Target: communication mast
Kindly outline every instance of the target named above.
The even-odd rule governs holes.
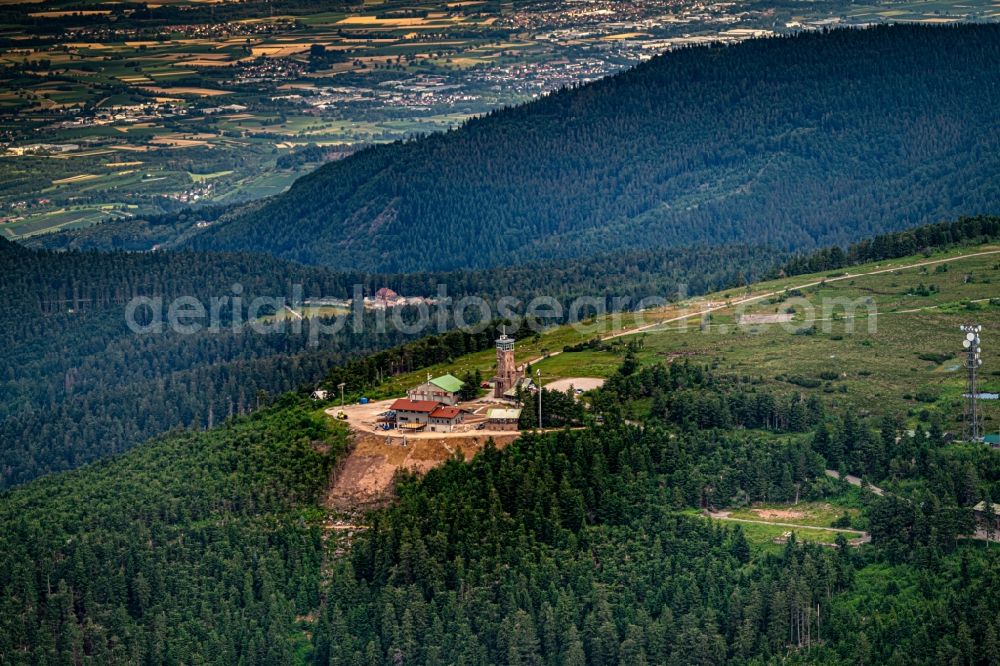
[[[961,325],[960,329],[966,334],[962,344],[966,354],[965,365],[967,372],[967,381],[965,413],[965,433],[967,441],[980,441],[982,426],[982,416],[978,408],[978,370],[982,363],[980,334],[982,327],[976,324]]]

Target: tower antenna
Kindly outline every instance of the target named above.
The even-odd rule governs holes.
[[[965,424],[965,436],[968,441],[979,441],[982,428],[982,415],[978,408],[978,370],[982,363],[980,334],[983,326],[976,324],[967,324],[959,327],[966,334],[962,344],[966,355],[964,364],[967,371],[967,385],[965,397],[966,398],[964,418]]]

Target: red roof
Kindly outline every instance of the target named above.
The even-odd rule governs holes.
[[[391,405],[390,409],[398,411],[429,413],[433,412],[441,404],[436,401],[415,401],[404,398],[400,398]]]
[[[462,410],[457,407],[450,407],[440,406],[431,413],[430,414],[431,418],[453,419],[459,415]]]

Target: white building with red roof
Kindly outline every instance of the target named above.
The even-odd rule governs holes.
[[[442,405],[429,414],[429,430],[437,432],[451,432],[454,426],[463,422],[464,411],[460,407]]]
[[[398,427],[405,430],[422,430],[426,428],[435,432],[451,432],[455,425],[462,423],[464,418],[464,411],[459,407],[442,404],[436,401],[428,400],[413,400],[406,398],[400,398],[393,403],[390,409],[396,412],[396,422]]]
[[[391,405],[390,409],[396,412],[396,421],[399,427],[409,426],[412,430],[412,424],[427,424],[431,413],[437,409],[440,405],[437,401],[427,400],[413,400],[406,398],[400,398]]]

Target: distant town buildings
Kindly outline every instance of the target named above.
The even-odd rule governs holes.
[[[390,304],[395,305],[399,300],[399,295],[393,290],[387,287],[382,287],[375,293],[375,300],[381,302],[384,307],[389,307]]]
[[[389,287],[381,287],[375,293],[374,297],[365,297],[363,306],[367,309],[386,309],[396,307],[411,305],[433,305],[438,302],[434,299],[416,296],[417,297],[408,297],[402,296]]]
[[[379,310],[397,307],[423,305],[432,306],[438,303],[437,299],[418,296],[402,296],[390,288],[382,287],[376,291],[373,297],[363,297],[362,306],[368,310]],[[348,309],[353,306],[353,299],[345,298],[320,297],[303,299],[303,304],[308,307],[338,307]]]
[[[245,111],[249,108],[245,105],[235,104],[226,105],[215,107],[208,107],[201,109],[202,113],[206,115],[211,115],[225,113],[240,113]]]
[[[71,143],[54,144],[46,143],[34,143],[21,146],[12,146],[7,148],[7,154],[16,156],[34,154],[54,154],[65,153],[79,150],[79,144]]]

